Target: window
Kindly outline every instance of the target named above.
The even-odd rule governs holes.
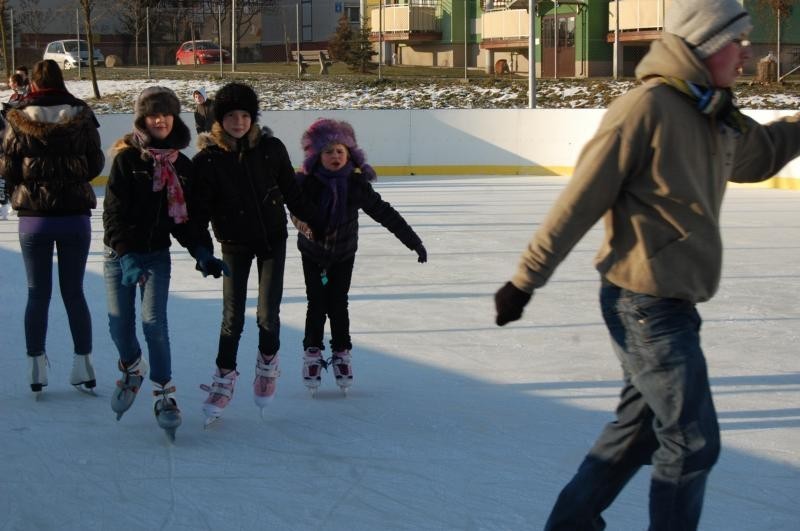
[[[344,7],[346,19],[352,24],[360,24],[360,6],[346,6]]]

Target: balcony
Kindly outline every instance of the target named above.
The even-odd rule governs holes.
[[[504,9],[482,13],[481,21],[482,26],[481,33],[481,48],[503,49],[526,47],[530,33],[529,31],[530,17],[527,9]]]
[[[611,0],[608,5],[608,20],[609,42],[613,42],[613,36],[616,26],[616,4],[619,3],[619,19],[620,41],[648,41],[658,38],[663,28],[663,15],[670,5],[672,0]]]
[[[411,0],[410,5],[383,5],[383,41],[436,41],[441,40],[442,36],[439,17],[436,16],[438,2],[434,2],[427,0],[417,2]],[[371,40],[378,40],[381,16],[381,8],[371,9],[370,16]]]

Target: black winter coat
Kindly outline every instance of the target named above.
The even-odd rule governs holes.
[[[198,140],[200,151],[193,159],[198,174],[197,195],[197,210],[204,220],[210,220],[216,238],[220,243],[224,253],[253,253],[260,257],[268,257],[274,245],[284,244],[288,236],[285,204],[293,214],[313,220],[312,225],[320,218],[314,206],[303,197],[300,188],[294,178],[295,173],[284,144],[265,127],[262,131],[255,123],[246,135],[237,141],[225,133],[219,123],[215,123],[211,133],[200,136]]]
[[[131,135],[127,135],[112,148],[116,152],[105,193],[103,218],[104,228],[104,243],[121,256],[130,252],[147,253],[169,248],[171,244],[170,234],[194,256],[196,247],[203,246],[213,252],[213,245],[209,234],[204,225],[200,224],[193,211],[193,185],[195,181],[194,168],[189,158],[181,153],[174,164],[186,200],[189,217],[188,222],[176,224],[168,213],[167,186],[158,192],[153,191],[153,180],[154,162],[147,152],[136,146]]]
[[[354,256],[358,248],[359,210],[363,211],[393,234],[409,249],[413,250],[422,242],[419,237],[397,210],[381,198],[361,172],[356,170],[349,176],[348,185],[347,206],[344,221],[337,227],[327,227],[325,239],[312,240],[309,236],[304,223],[298,219],[293,220],[299,229],[298,238],[298,248],[303,255],[323,267],[346,260]],[[314,176],[298,173],[297,179],[304,194],[317,205],[321,204],[321,198],[326,185]]]
[[[98,129],[99,125],[93,113],[86,103],[63,91],[48,90],[29,94],[18,107],[7,110],[0,159],[0,175],[4,176],[12,204],[20,216],[45,216],[90,215],[90,210],[96,207],[96,197],[90,183],[102,170],[105,160],[102,150]]]

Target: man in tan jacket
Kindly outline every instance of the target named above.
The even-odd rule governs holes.
[[[605,223],[605,238],[595,262],[601,277],[601,308],[625,377],[615,420],[607,425],[568,485],[562,490],[545,527],[549,530],[593,530],[606,528],[602,513],[642,465],[653,464],[650,492],[650,530],[695,530],[699,522],[707,476],[720,454],[720,435],[699,335],[701,320],[694,305],[712,298],[719,285],[722,252],[719,212],[727,181],[754,182],[767,179],[800,153],[800,114],[762,126],[742,114],[734,104],[731,90],[745,61],[751,58],[747,36],[753,24],[738,0],[673,0],[666,15],[665,32],[635,70],[642,84],[612,103],[594,137],[585,146],[569,183],[523,253],[516,274],[495,295],[498,326],[520,318],[535,289],[541,288],[573,247],[602,216]]]

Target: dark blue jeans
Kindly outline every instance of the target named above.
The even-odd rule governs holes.
[[[142,355],[140,346],[136,333],[136,296],[138,290],[141,307],[141,318],[144,337],[147,344],[151,381],[161,384],[171,381],[171,352],[168,328],[167,305],[171,274],[171,257],[168,249],[142,254],[142,262],[147,275],[147,281],[142,285],[122,286],[122,273],[118,255],[112,249],[105,247],[104,274],[107,298],[109,325],[111,337],[117,348],[121,361],[126,365],[130,365]]]
[[[48,315],[52,289],[53,253],[55,248],[58,258],[58,275],[60,292],[64,303],[73,340],[74,352],[78,354],[87,354],[92,352],[92,328],[90,312],[84,295],[83,284],[91,237],[89,218],[81,215],[77,225],[84,225],[80,230],[65,232],[19,232],[19,239],[28,282],[28,298],[24,317],[27,355],[32,356],[44,355],[48,322]]]
[[[650,491],[650,530],[693,530],[697,528],[701,512],[707,476],[720,453],[720,438],[717,418],[711,395],[705,359],[700,346],[700,318],[693,303],[635,293],[612,285],[604,284],[600,293],[602,312],[623,371],[624,383],[614,421],[606,426],[574,476],[560,494],[545,527],[546,530],[598,530],[606,528],[601,515],[642,465],[653,464]]]
[[[324,350],[323,340],[326,317],[330,320],[331,338],[331,350],[335,352],[352,349],[349,318],[348,297],[354,265],[355,256],[345,261],[335,263],[324,269],[327,282],[323,285],[322,278],[323,268],[319,265],[304,256],[302,260],[307,298],[307,310],[305,326],[305,334],[303,342],[304,349],[311,347],[316,347]]]
[[[239,344],[244,325],[247,296],[247,286],[252,263],[255,258],[258,272],[258,294],[256,312],[256,319],[259,332],[258,348],[266,357],[277,353],[280,347],[280,320],[279,315],[282,298],[286,253],[286,239],[273,244],[271,257],[259,258],[252,253],[223,253],[222,257],[230,272],[230,276],[223,277],[223,318],[220,333],[218,353],[216,363],[219,368],[228,369],[235,369]]]

